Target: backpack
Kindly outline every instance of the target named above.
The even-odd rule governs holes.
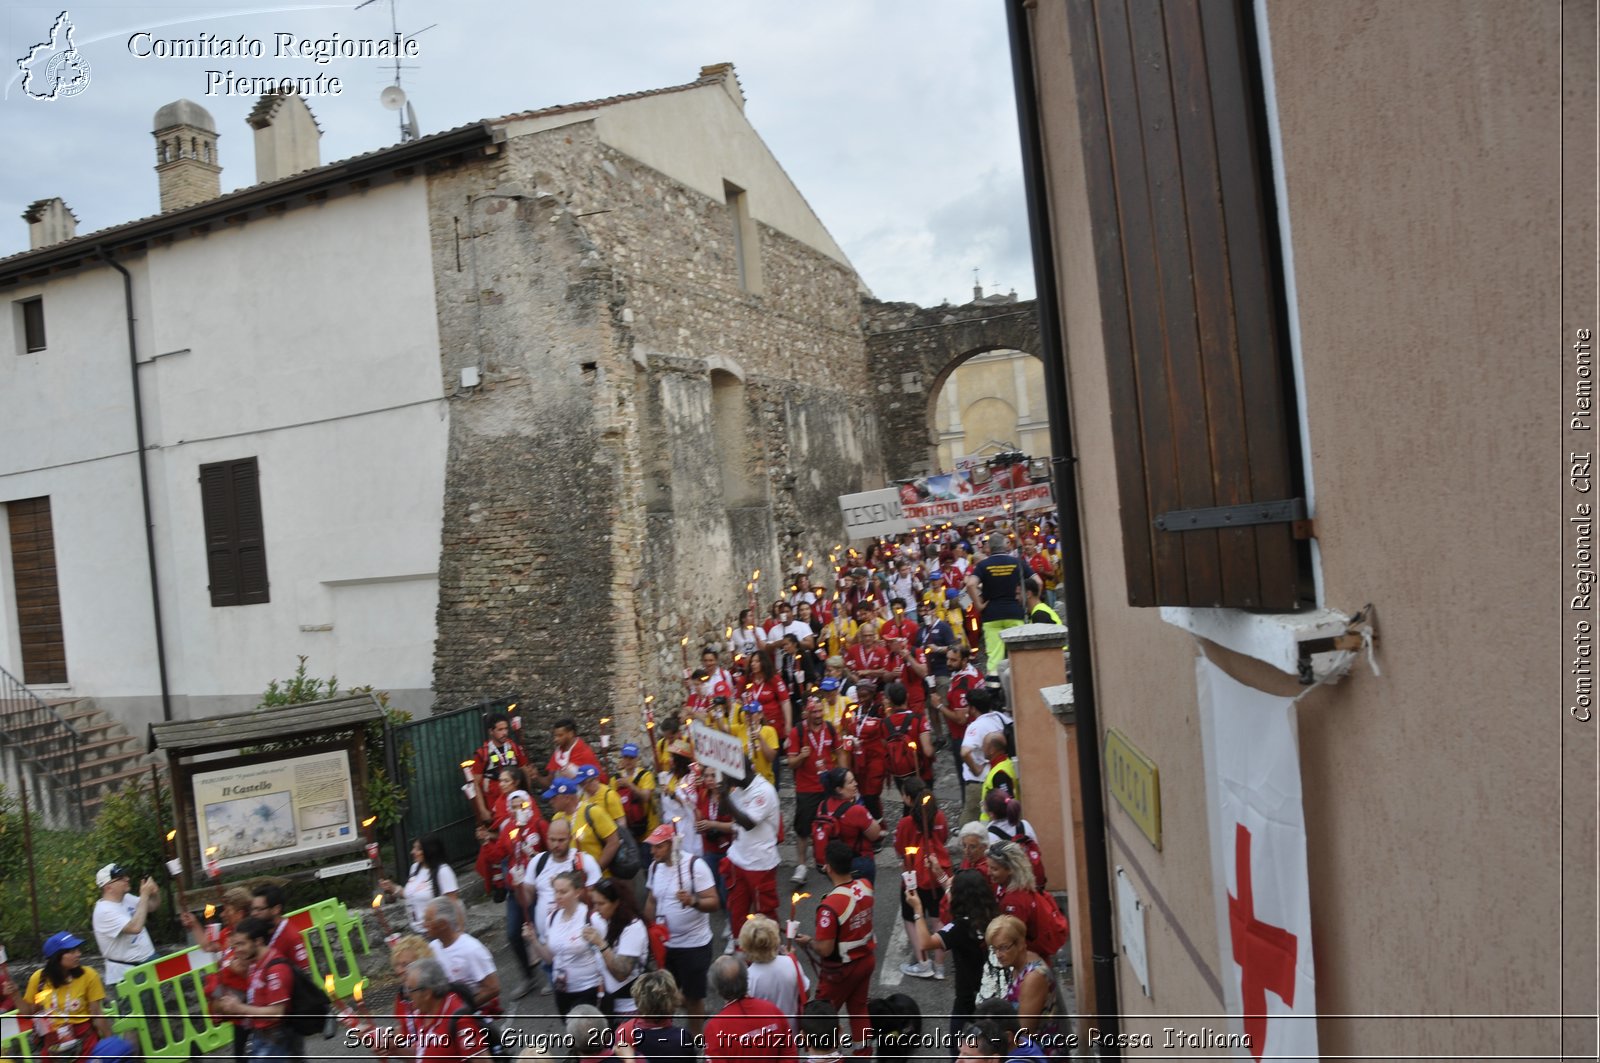
[[[1066,945],[1069,937],[1069,926],[1067,918],[1051,894],[1041,889],[1035,889],[1033,896],[1033,907],[1028,923],[1028,941],[1039,955],[1048,959]]]
[[[846,807],[842,802],[833,806],[825,799],[819,805],[813,819],[812,828],[814,857],[817,865],[823,867],[827,866],[825,852],[829,842],[840,836],[840,825],[838,815]]]
[[[614,824],[618,838],[618,846],[609,869],[612,878],[627,880],[635,877],[641,869],[642,863],[639,853],[637,841],[624,824]],[[599,836],[592,819],[592,808],[585,807],[584,816],[590,827]]]
[[[897,726],[891,717],[885,720],[887,731],[887,766],[891,776],[902,777],[917,774],[920,766],[921,751],[918,738],[910,737],[918,721],[916,714],[905,709],[901,715],[903,726]]]
[[[649,799],[640,799],[637,788],[641,778],[650,772],[649,768],[639,768],[630,782],[632,787],[627,794],[621,798],[627,825],[637,838],[644,835],[652,805],[655,800],[655,791],[651,789]]]
[[[283,964],[288,967],[291,975],[290,996],[283,1019],[285,1025],[294,1032],[303,1036],[319,1033],[324,1030],[330,1011],[330,1002],[322,987],[313,982],[307,972],[299,968],[287,959],[280,957],[271,961],[271,964]]]
[[[1036,887],[1042,891],[1048,885],[1044,869],[1041,851],[1036,841],[1019,830],[1015,835],[1008,836],[1001,829],[998,829],[998,821],[990,824],[988,831],[997,841],[1012,841],[1020,847],[1028,857],[1035,877]]]

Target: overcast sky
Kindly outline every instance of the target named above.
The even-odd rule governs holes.
[[[804,4],[735,0],[397,0],[399,30],[416,33],[420,55],[402,75],[424,134],[517,111],[690,82],[704,64],[733,60],[748,100],[747,115],[879,298],[931,303],[969,301],[976,267],[987,290],[1033,292],[1003,8],[990,0],[808,0]],[[16,61],[46,38],[63,5],[8,1],[3,15],[5,96],[0,107],[7,164],[0,175],[1,255],[27,249],[21,210],[37,199],[59,194],[78,215],[80,234],[158,212],[151,119],[158,106],[182,97],[202,103],[217,120],[224,191],[254,183],[254,162],[246,116],[256,95],[206,95],[208,69],[255,77],[333,75],[343,81],[343,93],[308,100],[323,129],[322,160],[327,163],[391,144],[398,138],[395,116],[377,103],[393,69],[375,60],[276,58],[274,36],[383,38],[391,29],[387,0],[358,11],[347,4],[69,3],[75,45],[91,70],[88,86],[73,97],[40,102],[24,94]],[[130,53],[129,37],[141,30],[163,39],[246,35],[264,42],[263,58],[139,59]]]

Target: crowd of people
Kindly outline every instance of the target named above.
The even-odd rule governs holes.
[[[707,1018],[710,993],[730,1002],[716,975],[722,969],[746,1008],[768,1003],[796,1033],[808,1001],[846,1016],[851,1052],[870,1053],[875,1028],[870,1001],[880,958],[874,920],[880,851],[890,849],[901,877],[893,889],[911,952],[899,968],[904,976],[953,983],[947,1035],[961,1035],[988,999],[1006,1005],[1023,1044],[1045,1045],[1058,1031],[1062,997],[1050,959],[1065,944],[1066,922],[1045,887],[1038,845],[1022,812],[1022,785],[1010,717],[996,672],[1004,654],[1003,630],[1031,621],[1060,622],[1051,605],[1061,563],[1046,528],[1017,542],[1003,531],[970,526],[902,537],[834,558],[831,588],[801,569],[759,621],[750,607],[684,671],[680,709],[658,714],[647,706],[643,734],[610,750],[611,733],[584,736],[573,718],[553,722],[551,757],[533,764],[516,715],[491,715],[486,742],[473,756],[469,799],[480,821],[477,872],[506,909],[506,938],[522,977],[507,995],[548,994],[567,1019],[593,1008],[614,1028],[677,1029],[668,1016],[640,1011],[636,995],[649,984],[682,1011],[685,1032],[716,1057],[717,1017]],[[710,729],[738,740],[743,770],[711,770],[697,754],[695,738]],[[399,896],[437,897],[445,884],[421,848]],[[777,878],[786,854],[793,862],[787,920]],[[947,811],[934,794],[939,779],[961,798]],[[819,891],[810,919],[799,918],[808,885]]]
[[[615,1054],[649,1059],[835,1058],[885,1052],[885,1029],[910,1031],[906,996],[890,1007],[872,994],[881,954],[874,923],[881,851],[901,874],[892,889],[911,953],[898,967],[903,976],[951,983],[950,1015],[938,1019],[944,1054],[1009,1059],[1052,1053],[1065,1010],[1052,958],[1066,943],[1067,923],[1045,888],[1038,844],[1022,812],[1023,782],[998,670],[1005,630],[1029,621],[1060,623],[1052,605],[1061,565],[1048,526],[1019,538],[971,524],[900,537],[831,557],[832,586],[813,585],[808,565],[758,619],[753,604],[683,672],[681,694],[647,706],[642,734],[611,749],[604,723],[592,743],[570,717],[552,722],[549,760],[532,762],[518,714],[493,714],[463,788],[479,834],[475,871],[505,911],[504,934],[520,978],[503,986],[490,947],[467,932],[460,882],[437,838],[416,838],[405,877],[380,882],[380,895],[402,913],[388,948],[400,991],[394,1025],[370,1043],[377,1055],[445,1059],[496,1052],[496,1026],[510,1001],[545,993],[572,1033],[597,1042],[580,1060]],[[271,885],[224,895],[218,924],[182,916],[186,929],[217,966],[206,982],[211,1013],[233,1026],[235,1059],[302,1056],[305,1032],[292,1011],[308,965],[302,936],[285,932],[282,891]],[[90,1054],[110,1032],[102,1001],[126,971],[156,955],[145,924],[161,895],[151,879],[135,890],[122,867],[102,868],[94,925],[105,976],[82,965],[82,940],[63,931],[44,943],[45,964],[19,993],[0,966],[0,983],[55,1054]],[[740,771],[707,767],[708,730],[738,740]],[[787,917],[778,890],[784,854],[793,860]],[[939,782],[960,798],[947,809],[934,793]],[[819,891],[808,919],[800,916],[808,885]]]

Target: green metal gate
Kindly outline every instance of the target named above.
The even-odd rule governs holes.
[[[460,763],[472,757],[485,740],[485,716],[504,711],[518,699],[513,696],[484,702],[402,724],[394,729],[393,740],[411,745],[412,753],[410,768],[401,780],[406,793],[406,810],[394,840],[401,857],[399,869],[401,876],[409,865],[410,842],[431,833],[443,840],[448,860],[454,864],[474,858],[479,848],[474,834],[475,818],[472,804],[462,793],[464,779]]]

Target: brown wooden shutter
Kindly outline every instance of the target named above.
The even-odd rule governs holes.
[[[270,601],[257,464],[255,457],[205,465],[200,468],[203,522],[207,555],[211,602],[214,607],[265,603]]]
[[[62,684],[68,681],[50,502],[48,497],[10,501],[5,507],[8,520],[24,684],[31,685]]]
[[[1281,276],[1272,251],[1275,238],[1250,14],[1242,0],[1076,0],[1067,4],[1106,350],[1130,604],[1292,610],[1308,603],[1303,544],[1294,539],[1294,506],[1299,496],[1294,412],[1281,319]],[[1271,508],[1279,520],[1256,523]]]

